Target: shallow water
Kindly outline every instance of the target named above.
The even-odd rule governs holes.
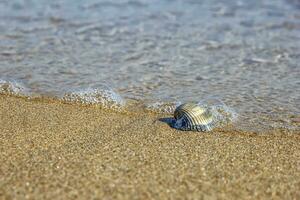
[[[0,0],[0,80],[16,80],[33,93],[63,97],[71,91],[80,91],[86,95],[88,91],[101,90],[104,82],[125,99],[135,99],[156,110],[164,110],[161,106],[173,102],[199,101],[204,103],[217,100],[235,110],[240,119],[235,124],[244,129],[288,128],[300,130],[299,123],[293,123],[293,118],[300,119],[300,2],[296,0],[251,0],[207,1],[187,0],[109,0],[105,1],[87,0],[48,1],[44,0]],[[165,109],[172,112],[172,106]]]

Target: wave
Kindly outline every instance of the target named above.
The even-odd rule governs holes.
[[[26,96],[30,95],[30,93],[28,89],[19,82],[12,80],[6,80],[0,79],[0,94],[6,94],[11,95],[22,96],[26,95]]]
[[[52,96],[51,98],[62,100],[66,102],[71,102],[85,104],[94,104],[99,105],[106,108],[119,109],[125,106],[126,102],[119,94],[109,87],[103,84],[96,88],[89,88],[78,90],[68,92],[62,95],[62,97]],[[0,94],[9,95],[19,96],[23,96],[28,98],[35,97],[41,97],[42,95],[32,93],[31,90],[18,81],[12,80],[0,79]]]
[[[150,103],[146,104],[146,110],[147,110],[158,113],[163,113],[170,114],[174,113],[175,109],[182,103],[180,101],[166,102],[160,101],[156,101],[158,102]]]
[[[253,113],[251,120],[249,117],[245,117],[245,113],[237,113],[235,109],[222,102],[219,97],[210,96],[198,102],[194,102],[207,109],[209,109],[213,116],[213,120],[214,128],[218,128],[233,127],[237,130],[259,132],[264,132],[268,130],[278,129],[293,130],[297,131],[299,128],[298,115],[291,117],[285,117],[280,115],[273,118],[271,117],[274,115],[265,117],[261,115],[255,117]],[[50,96],[51,99],[58,99],[56,100],[72,104],[96,105],[107,109],[120,110],[132,111],[134,112],[139,110],[132,109],[132,105],[129,103],[127,107],[126,101],[123,97],[108,86],[103,84],[93,88],[84,88],[67,92],[57,96]],[[173,100],[161,100],[153,101],[149,102],[141,101],[133,103],[135,107],[144,108],[138,111],[142,112],[149,111],[165,115],[173,115],[176,108],[184,102]],[[0,79],[0,94],[18,96],[28,98],[35,98],[44,97],[43,94],[38,94],[18,81],[12,80]],[[169,120],[172,124],[176,123],[174,118],[169,118]],[[283,118],[286,119],[285,121],[279,120]]]
[[[125,101],[119,94],[115,92],[110,88],[106,86],[102,86],[104,87],[96,88],[89,88],[76,91],[69,92],[64,95],[62,99],[63,101],[70,102],[74,102],[84,104],[90,104],[99,105],[106,108],[119,109],[125,106]]]

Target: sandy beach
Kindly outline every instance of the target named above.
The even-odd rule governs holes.
[[[300,199],[300,134],[296,132],[291,132],[279,130],[263,134],[248,133],[231,130],[217,130],[209,133],[185,132],[172,129],[165,123],[157,119],[164,117],[171,117],[148,112],[116,112],[93,106],[81,106],[77,104],[66,104],[57,100],[43,99],[29,99],[4,95],[0,95],[0,199],[133,199]]]

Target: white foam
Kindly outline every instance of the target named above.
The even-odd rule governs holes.
[[[170,114],[174,113],[174,112],[176,108],[177,107],[182,103],[178,101],[170,102],[164,102],[158,101],[156,102],[147,104],[146,107],[146,109],[154,112],[161,113],[166,113]]]
[[[207,109],[209,109],[213,116],[214,124],[215,127],[221,127],[234,122],[238,119],[238,115],[236,111],[232,108],[226,105],[220,98],[216,97],[207,97],[207,98],[202,100],[197,103],[199,106],[204,107]]]
[[[237,120],[238,116],[238,114],[231,108],[225,105],[213,105],[208,107],[208,109],[210,109],[213,116],[215,126],[217,127],[221,127],[234,122]]]
[[[106,108],[118,108],[118,109],[124,106],[125,104],[125,100],[118,94],[111,89],[107,87],[102,87],[104,88],[91,88],[70,92],[65,94],[63,98],[64,101],[71,102],[75,102],[85,104],[93,104],[100,105]]]
[[[24,95],[28,94],[28,90],[20,83],[13,80],[14,81],[0,79],[0,94],[4,94],[17,95]]]

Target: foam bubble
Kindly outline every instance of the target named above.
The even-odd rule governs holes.
[[[4,94],[17,95],[26,95],[28,92],[26,88],[21,84],[15,81],[4,80],[0,79],[0,94]]]
[[[106,108],[115,108],[119,109],[125,105],[125,101],[120,95],[115,92],[110,88],[106,86],[104,86],[100,88],[90,88],[82,90],[75,91],[67,93],[66,93],[62,99],[65,101],[70,102],[75,102],[85,104],[93,104],[100,105]]]
[[[202,100],[197,103],[198,105],[207,109],[212,113],[214,121],[214,126],[217,127],[221,127],[234,122],[237,120],[238,116],[237,112],[232,108],[228,106],[219,98],[215,96],[211,96]]]
[[[177,107],[182,103],[178,101],[170,102],[163,102],[159,101],[157,102],[151,103],[146,105],[146,109],[154,112],[161,113],[166,113],[170,114],[174,113],[174,112],[176,108]]]
[[[213,105],[208,107],[208,110],[209,108],[213,116],[215,126],[217,127],[221,127],[234,122],[237,120],[238,116],[238,114],[231,108],[226,105]]]

